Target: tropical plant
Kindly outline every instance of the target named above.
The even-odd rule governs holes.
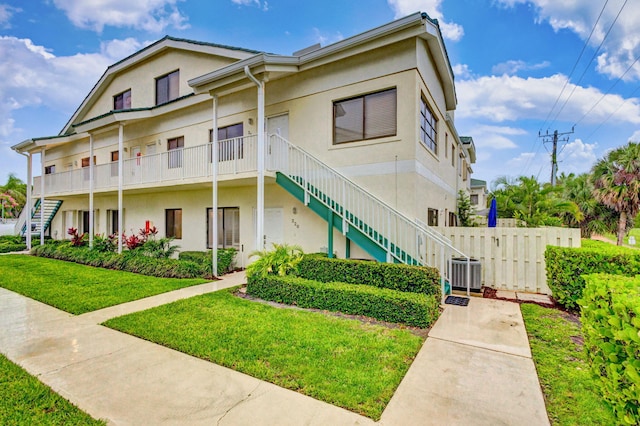
[[[458,193],[457,206],[458,204],[458,217],[461,226],[466,227],[474,226],[474,222],[471,216],[474,214],[474,210],[471,204],[470,197],[466,191],[460,190]]]
[[[100,252],[115,252],[117,245],[117,236],[114,234],[105,237],[104,235],[100,234],[95,234],[93,241],[93,249]]]
[[[592,171],[593,195],[600,202],[613,209],[619,214],[617,232],[617,245],[622,245],[624,237],[627,231],[629,222],[633,222],[640,209],[640,143],[630,142],[628,144],[610,152],[595,164]]]
[[[256,275],[263,277],[270,275],[276,275],[283,276],[295,272],[297,265],[300,261],[304,253],[301,247],[297,245],[279,244],[273,243],[273,250],[267,250],[255,251],[250,254],[250,258],[255,256],[259,257],[245,269],[248,277]]]
[[[86,244],[86,240],[87,234],[83,232],[80,236],[77,228],[72,227],[68,229],[67,234],[71,236],[71,245],[75,247],[83,246]]]
[[[567,200],[572,201],[578,206],[583,216],[582,220],[577,220],[575,216],[570,214],[563,214],[562,217],[565,225],[572,227],[580,227],[582,238],[590,238],[593,233],[602,234],[610,232],[615,232],[617,226],[618,216],[614,210],[597,201],[593,195],[594,187],[589,174],[585,173],[577,176],[573,174],[566,175],[562,174],[558,180],[558,184],[563,187],[562,197]]]
[[[502,218],[515,218],[524,221],[528,227],[549,226],[562,226],[562,216],[570,215],[579,222],[584,216],[575,202],[561,198],[562,186],[552,186],[548,184],[540,184],[534,176],[528,177],[521,176],[513,180],[503,177],[498,178],[493,184],[492,196],[496,198],[498,210],[498,216]]]
[[[0,186],[0,202],[3,206],[2,212],[6,218],[17,217],[24,206],[26,202],[26,184],[23,182],[13,174],[9,174],[6,184]]]

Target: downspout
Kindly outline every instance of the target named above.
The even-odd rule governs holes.
[[[41,212],[40,215],[40,245],[44,245],[44,213],[45,191],[45,148],[43,147],[41,151],[41,185],[40,208]]]
[[[120,255],[122,253],[123,245],[123,191],[123,126],[121,123],[119,126],[118,139],[118,246],[117,251]]]
[[[252,75],[248,66],[244,66],[245,75],[257,86],[258,96],[257,115],[258,138],[257,145],[257,167],[258,171],[257,184],[257,206],[256,241],[256,250],[260,250],[264,249],[264,189],[265,155],[265,118],[264,109],[265,105],[264,94],[264,81],[260,81]]]
[[[89,155],[90,159],[89,166],[89,208],[89,247],[93,249],[94,229],[94,164],[93,160],[94,154],[94,145],[93,136],[91,133],[89,136]]]

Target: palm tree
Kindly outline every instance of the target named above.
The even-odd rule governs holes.
[[[640,209],[640,143],[630,142],[628,144],[613,151],[595,164],[592,171],[592,179],[594,187],[593,194],[596,199],[605,205],[615,210],[619,214],[617,234],[617,245],[622,245],[624,236],[627,230],[627,223],[632,222]]]
[[[493,196],[497,199],[499,217],[512,217],[523,220],[529,227],[546,226],[557,226],[562,224],[562,215],[568,215],[577,220],[582,220],[582,213],[576,204],[559,196],[563,188],[559,186],[554,187],[548,184],[541,185],[535,177],[526,177],[522,176],[512,181],[504,177],[498,179],[494,184]]]
[[[568,175],[562,174],[558,180],[558,184],[564,188],[562,195],[564,199],[572,201],[577,205],[583,215],[582,220],[576,220],[573,215],[563,215],[564,222],[567,226],[580,228],[582,238],[590,238],[593,233],[597,233],[602,234],[608,232],[615,232],[617,225],[618,218],[616,212],[610,208],[597,201],[593,195],[594,188],[590,174],[584,173],[576,176],[572,173]]]

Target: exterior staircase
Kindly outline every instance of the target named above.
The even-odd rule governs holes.
[[[401,263],[436,267],[440,271],[443,295],[447,294],[451,275],[451,259],[455,257],[470,258],[454,247],[449,239],[426,225],[408,218],[373,195],[340,173],[305,151],[278,135],[270,135],[267,167],[276,173],[276,182],[348,238],[357,244],[378,261]]]
[[[26,216],[30,210],[32,212],[31,215],[32,236],[39,236],[41,232],[41,217],[44,215],[44,228],[42,232],[46,232],[59,209],[62,203],[62,200],[55,200],[45,199],[43,204],[41,204],[41,199],[37,198],[32,209],[24,208],[16,225],[17,233],[22,236],[26,236],[27,227],[26,220]]]

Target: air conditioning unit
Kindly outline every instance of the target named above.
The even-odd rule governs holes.
[[[453,290],[460,290],[467,291],[467,258],[451,258],[451,275],[450,280]],[[480,292],[482,287],[481,264],[480,260],[470,259],[470,291],[476,292]]]

